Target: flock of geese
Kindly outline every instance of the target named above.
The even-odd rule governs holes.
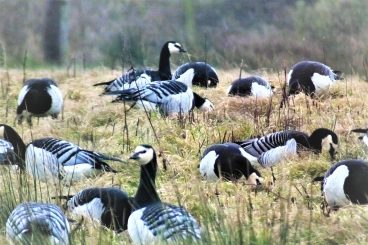
[[[153,146],[143,144],[136,147],[129,160],[140,163],[140,178],[136,193],[133,197],[118,188],[87,188],[71,196],[67,196],[67,208],[70,213],[92,219],[117,232],[127,230],[134,244],[147,244],[158,240],[175,241],[179,239],[190,239],[194,241],[201,239],[202,230],[199,223],[187,210],[180,206],[162,202],[156,190],[157,156]],[[172,74],[170,67],[170,56],[175,53],[186,52],[180,43],[173,41],[164,43],[161,52],[158,70],[132,68],[117,78],[108,82],[95,84],[95,86],[104,86],[103,94],[116,96],[114,102],[125,101],[136,107],[146,110],[157,110],[164,116],[189,113],[195,107],[203,111],[211,112],[215,107],[208,98],[204,98],[192,91],[191,86],[216,87],[219,81],[216,69],[204,62],[193,62],[182,65]],[[310,134],[301,131],[287,130],[241,141],[210,145],[204,152],[200,160],[199,169],[200,174],[206,181],[237,180],[243,176],[250,185],[256,187],[262,186],[263,179],[257,168],[271,168],[292,156],[297,156],[303,149],[318,154],[325,150],[329,152],[331,159],[334,159],[339,137],[331,130],[324,128],[318,128]],[[0,163],[15,166],[40,181],[52,183],[71,183],[93,176],[99,172],[117,172],[106,161],[123,161],[118,158],[85,149],[65,140],[50,137],[38,139],[26,144],[15,130],[9,125],[0,124]],[[6,224],[7,237],[14,242],[29,243],[38,237],[48,240],[53,244],[70,244],[70,227],[67,218],[58,206],[48,203],[25,202],[18,205],[11,213]],[[322,182],[322,191],[327,203],[333,210],[350,203],[363,204],[368,203],[368,191],[361,186],[368,186],[368,163],[361,160],[345,160],[335,164],[321,177],[314,179]],[[55,81],[47,78],[27,80],[19,93],[16,113],[19,124],[25,119],[31,126],[33,117],[50,116],[57,119],[63,105],[63,97]],[[341,79],[341,73],[321,63],[313,61],[301,61],[293,66],[287,76],[288,96],[301,92],[311,96],[319,96],[329,91],[337,79]],[[230,96],[254,96],[258,98],[268,98],[273,95],[273,86],[259,75],[235,80],[227,91]],[[362,139],[368,147],[368,129],[357,129],[353,132],[363,133]]]

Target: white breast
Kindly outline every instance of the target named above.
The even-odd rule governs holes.
[[[327,75],[322,75],[318,73],[314,73],[311,79],[315,87],[315,94],[317,95],[321,95],[327,92],[332,84],[331,78]]]
[[[345,181],[349,174],[349,170],[347,166],[343,165],[337,167],[333,173],[325,179],[323,192],[326,200],[329,206],[333,207],[334,206],[344,206],[349,204],[350,202],[347,198],[344,191],[344,185]]]
[[[251,91],[252,95],[257,98],[260,99],[266,99],[272,96],[273,92],[272,92],[271,88],[268,88],[255,82],[252,83]]]
[[[129,216],[128,223],[128,232],[134,244],[148,244],[152,243],[155,239],[155,237],[145,224],[141,218],[145,209],[146,208],[142,208],[140,209],[135,211]]]

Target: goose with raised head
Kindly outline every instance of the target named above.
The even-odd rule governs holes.
[[[140,145],[135,150],[130,159],[137,161],[140,165],[141,170],[139,188],[137,193],[134,198],[135,210],[130,216],[128,220],[128,232],[134,244],[147,244],[160,241],[169,242],[187,239],[194,241],[201,239],[201,229],[197,221],[193,218],[191,214],[182,207],[161,202],[158,194],[156,190],[156,186],[155,182],[157,169],[157,159],[155,151],[150,145]]]
[[[156,106],[165,117],[176,113],[186,113],[190,111],[195,107],[196,107],[203,111],[212,111],[214,107],[212,103],[207,99],[200,96],[196,93],[192,91],[190,87],[186,85],[186,81],[191,80],[194,74],[193,69],[190,69],[177,80],[161,81],[153,82],[143,87],[137,88],[131,88],[126,90],[110,92],[107,94],[113,95],[117,95],[116,99],[113,102],[127,101],[134,102],[144,101]]]
[[[149,68],[137,69],[132,68],[117,78],[107,82],[98,83],[93,86],[105,86],[103,94],[105,94],[109,92],[121,90],[129,88],[131,84],[135,84],[135,81],[143,74],[147,74],[146,80],[153,81],[170,80],[172,77],[170,65],[170,58],[171,54],[178,53],[186,52],[186,51],[181,44],[175,41],[167,41],[162,47],[160,55],[159,66],[158,70],[153,70]]]

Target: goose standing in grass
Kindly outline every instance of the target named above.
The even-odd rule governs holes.
[[[200,96],[197,93],[193,92],[191,88],[185,84],[187,81],[192,79],[194,75],[193,69],[190,69],[185,73],[178,80],[160,81],[153,82],[144,87],[136,88],[131,88],[126,90],[110,92],[107,94],[112,95],[118,95],[116,99],[112,102],[128,101],[133,102],[143,101],[148,102],[153,106],[155,105],[164,116],[172,115],[178,113],[186,113],[190,111],[195,107],[196,107],[203,111],[212,111],[214,107],[212,103],[207,99]]]
[[[130,87],[130,84],[134,84],[134,83],[142,74],[146,74],[148,76],[148,80],[153,81],[170,80],[172,77],[170,65],[170,58],[171,54],[177,53],[186,52],[180,43],[173,41],[167,41],[162,47],[160,55],[159,66],[158,70],[153,70],[149,68],[137,69],[139,70],[133,69],[133,68],[129,70],[124,74],[115,79],[108,82],[104,82],[95,84],[94,86],[105,86],[103,94],[110,92],[115,91],[126,89]]]
[[[96,221],[102,225],[111,229],[117,232],[123,231],[127,229],[128,218],[132,211],[131,197],[129,197],[127,193],[117,188],[99,188],[86,188],[70,198],[67,203],[68,211],[74,215],[84,217]]]
[[[60,244],[65,245],[69,244],[70,227],[67,219],[61,209],[57,206],[53,204],[47,204],[31,202],[19,204],[12,212],[6,223],[6,230],[7,238],[16,244]]]
[[[253,167],[247,158],[247,154],[238,144],[230,143],[225,143],[223,144],[218,144],[212,145],[205,150],[201,159],[199,169],[202,177],[209,181],[217,181],[222,177],[227,180],[238,180],[243,176],[247,179],[247,183],[254,186],[261,185],[262,179],[260,173],[255,169]]]
[[[323,178],[319,177],[314,180],[323,180],[322,187],[323,194],[328,205],[331,209],[336,210],[341,207],[345,206],[351,203],[356,204],[368,204],[368,162],[361,160],[345,160],[337,163],[332,166],[326,173]]]
[[[365,135],[359,136],[359,139],[363,141],[363,142],[368,148],[368,128],[364,129],[360,128],[359,129],[355,129],[351,130],[352,132],[357,133],[362,133]]]
[[[271,97],[273,94],[273,90],[272,92],[273,87],[266,80],[259,76],[249,76],[249,77],[238,79],[232,82],[232,84],[229,88],[228,93],[228,95],[234,95],[246,97],[249,96],[253,96],[260,99],[267,98]]]
[[[255,138],[236,143],[242,147],[246,153],[247,159],[253,164],[259,164],[264,167],[271,167],[286,158],[297,154],[298,146],[299,149],[304,148],[311,150],[316,153],[321,153],[322,149],[328,150],[331,157],[333,160],[338,143],[338,137],[333,131],[323,128],[318,128],[309,136],[303,132],[291,130],[276,132],[259,138]]]
[[[218,76],[216,71],[212,66],[205,62],[189,62],[178,67],[175,71],[173,75],[173,79],[177,79],[178,78],[188,70],[190,69],[194,69],[195,74],[192,80],[191,79],[190,87],[193,85],[197,86],[208,87],[215,87],[218,85],[219,81]]]
[[[138,191],[134,199],[136,209],[130,216],[128,220],[128,232],[134,244],[148,244],[161,241],[171,242],[186,239],[195,241],[201,238],[201,229],[197,222],[183,207],[161,202],[156,189],[155,181],[157,169],[157,159],[155,151],[150,145],[140,145],[135,150],[133,154],[130,158],[138,162],[141,167],[140,181]]]
[[[289,87],[289,95],[296,94],[300,92],[303,92],[308,95],[313,95],[320,96],[328,92],[329,88],[334,84],[336,80],[342,79],[340,71],[334,71],[328,66],[322,63],[314,61],[302,61],[297,63],[292,67],[287,76],[287,83]]]
[[[24,169],[31,175],[43,182],[59,180],[63,179],[68,182],[81,179],[92,176],[102,171],[111,172],[117,172],[104,161],[110,160],[115,161],[122,161],[119,159],[114,157],[110,157],[100,153],[83,149],[76,145],[67,141],[48,137],[35,140],[30,143],[26,146],[17,132],[11,127],[4,124],[0,124],[0,138],[10,142],[19,161],[12,164],[19,164],[19,169]]]
[[[54,119],[56,119],[61,111],[63,106],[63,98],[61,93],[55,81],[46,77],[41,79],[30,79],[26,81],[18,96],[18,100],[16,113],[17,115],[18,123],[22,123],[24,116],[30,126],[32,123],[31,116],[40,117],[50,116]]]

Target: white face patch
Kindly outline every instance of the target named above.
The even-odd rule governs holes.
[[[216,159],[217,159],[219,155],[214,151],[210,151],[201,159],[200,164],[199,170],[202,177],[208,181],[217,181],[219,178],[215,173],[214,171]]]
[[[332,137],[333,136],[330,135],[326,136],[326,137],[322,139],[321,146],[322,144],[322,149],[323,151],[327,151],[330,150],[331,145],[329,144],[332,144],[332,146],[335,150],[337,147],[337,145],[333,143]]]
[[[168,47],[170,54],[174,53],[178,53],[180,52],[180,48],[177,47],[181,47],[181,44],[177,43],[173,44],[175,43],[170,43],[169,42]]]
[[[153,149],[151,148],[147,148],[143,146],[137,146],[135,150],[133,155],[139,154],[138,155],[138,159],[134,159],[141,165],[144,165],[148,163],[153,159],[154,153]]]
[[[247,184],[252,185],[254,187],[255,187],[261,183],[262,185],[263,179],[263,178],[259,176],[258,176],[255,172],[253,173],[249,176],[247,180]]]
[[[346,165],[342,165],[338,167],[337,167],[333,173],[325,179],[324,186],[323,190],[326,201],[327,202],[329,206],[344,206],[349,204],[350,202],[347,198],[345,193],[344,190],[344,185],[345,181],[349,174],[349,170],[347,166]]]
[[[214,106],[212,102],[207,99],[205,99],[205,101],[202,106],[201,105],[199,109],[202,111],[210,112],[214,110]]]

